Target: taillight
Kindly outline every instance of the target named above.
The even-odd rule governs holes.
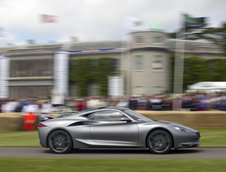
[[[47,127],[47,126],[41,123],[40,122],[38,126],[39,128],[42,127]]]

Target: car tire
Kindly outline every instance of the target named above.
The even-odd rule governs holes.
[[[64,130],[56,130],[52,132],[51,132],[48,138],[48,145],[51,151],[55,153],[61,154],[70,152],[72,150],[73,146],[73,144],[70,134]]]
[[[153,131],[148,135],[147,140],[147,145],[149,149],[152,153],[159,154],[163,154],[167,153],[171,150],[172,144],[172,138],[170,134],[166,131],[161,129],[158,129]]]

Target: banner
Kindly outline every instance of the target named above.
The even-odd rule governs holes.
[[[124,95],[124,81],[122,76],[109,76],[108,79],[108,95],[111,96],[120,96]]]
[[[68,52],[57,52],[54,57],[54,84],[55,92],[56,92],[65,96],[68,96],[68,56],[69,56]]]
[[[72,51],[68,51],[68,53],[72,54],[79,53],[88,53],[103,52],[116,52],[124,50],[128,50],[125,48],[111,48],[107,49],[97,49],[83,50]]]
[[[0,98],[7,98],[8,96],[8,85],[9,69],[9,60],[7,56],[3,54],[0,54]]]

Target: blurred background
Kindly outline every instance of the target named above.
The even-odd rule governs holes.
[[[19,1],[11,0],[0,0],[0,112],[25,112],[46,113],[54,111],[58,106],[64,106],[73,110],[80,110],[103,106],[119,106],[128,107],[135,110],[159,110],[163,111],[172,110],[198,111],[215,110],[226,110],[226,40],[226,30],[224,0],[216,2],[206,0],[183,2],[177,0],[171,1],[167,0],[155,1],[142,0],[138,1],[115,1],[87,0],[80,2],[70,0],[66,2],[59,0],[23,0]]]
[[[225,159],[226,136],[226,68],[226,19],[225,0],[191,0],[187,1],[175,0],[51,0],[0,0],[0,157],[1,171],[44,171],[48,168],[57,171],[76,169],[83,171],[129,171],[188,171],[225,171]],[[74,155],[76,159],[63,159],[63,156],[52,155],[60,160],[46,159],[51,157],[49,152],[40,148],[36,129],[40,120],[50,117],[59,117],[90,108],[102,107],[104,106],[116,106],[127,107],[155,120],[173,121],[199,130],[201,134],[201,148],[181,151],[175,150],[172,154],[165,156],[166,160],[162,160],[147,152],[119,151],[115,153],[99,151],[68,154],[64,157]],[[141,159],[122,159],[124,153],[129,158],[143,158]],[[110,160],[111,155],[120,159]],[[203,159],[192,159],[196,156]],[[173,156],[173,160],[169,160],[169,156]],[[78,159],[88,157],[89,159]],[[157,158],[152,160],[148,158]]]

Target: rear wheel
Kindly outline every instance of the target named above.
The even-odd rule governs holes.
[[[50,150],[56,153],[61,153],[59,154],[66,153],[67,153],[71,151],[73,146],[71,137],[66,131],[62,130],[56,130],[54,131],[49,135],[48,139],[48,143]]]
[[[147,140],[147,144],[149,148],[152,153],[161,154],[163,154],[169,152],[172,146],[172,138],[170,134],[167,131],[159,129],[154,131],[149,134]]]

